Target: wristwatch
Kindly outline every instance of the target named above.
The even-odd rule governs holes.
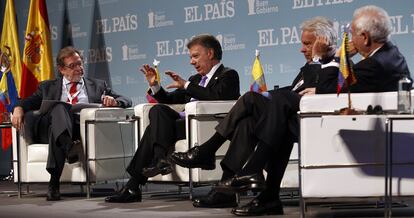
[[[315,55],[314,57],[313,55],[312,62],[315,63],[320,63],[321,58],[317,55]]]

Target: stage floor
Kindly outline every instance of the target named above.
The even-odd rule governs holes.
[[[106,218],[141,217],[145,218],[160,217],[198,217],[202,218],[223,217],[236,217],[230,213],[231,208],[219,209],[194,208],[188,197],[188,188],[183,188],[184,193],[178,194],[176,186],[172,185],[149,184],[144,189],[143,202],[123,204],[105,203],[104,198],[109,190],[115,186],[113,184],[99,185],[96,186],[92,198],[86,200],[85,195],[80,194],[80,190],[79,186],[66,184],[61,186],[62,197],[62,201],[52,202],[45,201],[45,195],[47,188],[47,184],[39,184],[31,185],[29,194],[25,194],[21,199],[18,199],[16,194],[17,186],[13,183],[9,181],[0,181],[0,217],[56,217],[60,218],[89,217]],[[343,199],[335,198],[333,199],[314,199],[308,203],[307,217],[384,217],[382,208],[368,208],[373,207],[378,198],[361,198]],[[296,195],[298,191],[294,191],[284,192],[282,199],[284,206],[285,216],[271,216],[273,217],[300,217],[300,209],[298,199]],[[407,207],[393,208],[393,217],[414,217],[414,197],[393,198],[407,205]],[[195,189],[195,195],[204,195],[209,191],[210,187],[200,187]],[[253,198],[252,194],[241,197],[241,203],[246,203]],[[355,208],[355,203],[359,204],[360,209]],[[169,190],[165,193],[159,193],[164,191]],[[26,191],[26,184],[23,189]]]

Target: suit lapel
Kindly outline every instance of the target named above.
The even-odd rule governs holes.
[[[206,87],[211,87],[217,82],[219,77],[222,73],[224,69],[224,67],[222,63],[217,69],[211,78],[209,82]]]
[[[84,78],[85,86],[88,98],[89,103],[93,103],[94,102],[94,98],[93,100],[92,96],[96,96],[95,90],[96,92],[96,87],[94,83],[90,80],[86,78]]]
[[[62,95],[62,89],[63,77],[59,78],[61,79],[55,79],[53,83],[51,84],[50,88],[51,92],[50,99],[56,100],[60,100]]]
[[[301,78],[302,80],[303,74],[303,69],[304,69],[306,65],[302,67],[301,67],[300,71],[293,81],[291,85],[292,89],[300,80]]]

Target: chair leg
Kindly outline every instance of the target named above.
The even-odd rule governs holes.
[[[85,192],[84,187],[85,186],[81,184],[80,186],[80,190],[81,194],[84,194]]]
[[[182,188],[179,184],[178,186],[178,194],[181,195],[182,193]]]

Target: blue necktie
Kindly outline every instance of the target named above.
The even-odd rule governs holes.
[[[199,86],[205,87],[205,83],[208,77],[206,76],[202,76],[202,77],[199,83]]]

